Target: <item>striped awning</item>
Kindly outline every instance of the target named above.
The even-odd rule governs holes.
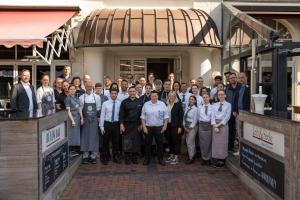
[[[221,47],[220,40],[217,28],[214,22],[208,14],[203,11],[195,9],[112,9],[101,9],[94,11],[87,16],[81,25],[76,45],[78,47],[107,46],[172,46],[176,45],[197,46]]]

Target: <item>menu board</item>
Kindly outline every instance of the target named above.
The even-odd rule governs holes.
[[[253,177],[280,197],[284,199],[284,163],[281,162],[265,154],[242,142],[241,141],[240,154],[240,166],[245,170]]]
[[[55,150],[43,158],[43,192],[45,192],[55,181],[64,171],[68,166],[68,143],[66,142]]]

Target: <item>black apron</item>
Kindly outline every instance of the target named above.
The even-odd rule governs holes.
[[[82,128],[81,139],[81,151],[85,152],[89,151],[93,152],[97,152],[99,149],[99,141],[98,122],[97,113],[96,100],[94,94],[93,95],[95,102],[96,103],[85,103],[85,94],[84,96],[83,115],[84,123]]]
[[[140,138],[140,133],[138,130],[139,124],[134,122],[124,122],[125,131],[123,134],[123,151],[126,152],[132,153],[139,152],[140,150],[141,140],[140,142],[141,136]]]

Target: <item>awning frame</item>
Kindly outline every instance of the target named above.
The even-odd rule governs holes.
[[[54,36],[52,40],[50,40],[46,39],[47,42],[45,55],[41,55],[43,54],[37,50],[35,46],[33,46],[33,54],[34,56],[37,55],[43,59],[47,64],[51,64],[51,62],[53,59],[54,54],[58,57],[60,57],[61,51],[63,49],[65,51],[69,50],[67,49],[73,46],[73,38],[72,29],[70,25],[65,24],[64,27],[64,28],[56,30],[53,34],[54,34]],[[58,42],[59,44],[58,49],[55,49],[56,43]]]
[[[273,42],[279,38],[279,34],[276,30],[271,28],[254,18],[244,12],[239,10],[229,3],[222,3],[224,9],[225,9],[234,16],[243,22],[252,29],[261,37]]]

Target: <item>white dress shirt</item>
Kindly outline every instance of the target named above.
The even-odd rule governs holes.
[[[51,94],[53,101],[54,104],[56,102],[55,97],[54,91],[52,87],[47,86],[47,87],[42,86],[38,88],[36,94],[37,103],[40,104],[38,103],[42,103],[42,99],[45,93],[46,94]]]
[[[109,98],[110,98],[110,94],[109,89],[104,89],[103,92],[103,94]]]
[[[186,109],[184,113],[183,122],[183,126],[187,125],[185,124],[187,123],[191,123],[189,127],[190,128],[194,128],[197,124],[197,118],[198,110],[196,106],[191,106],[193,107],[186,107]]]
[[[197,107],[199,107],[204,103],[203,98],[199,95],[193,95],[196,97],[197,103]],[[188,107],[189,102],[187,99],[186,103],[186,107]],[[191,96],[194,94],[189,95]]]
[[[30,83],[27,83],[27,84],[22,81],[21,82],[21,83],[23,86],[25,90],[29,100],[29,111],[32,112],[33,110],[33,96],[32,91],[30,87]]]
[[[165,120],[169,118],[168,111],[167,107],[164,102],[163,102],[159,100],[155,103],[154,103],[151,101],[146,102],[143,107],[142,109],[141,118],[142,119],[145,121],[146,126],[151,126],[149,127],[156,126],[163,126]]]
[[[210,104],[205,104],[201,105],[198,109],[198,121],[201,122],[211,122],[211,121],[212,105]],[[207,106],[207,115],[205,112],[205,106]]]
[[[101,109],[101,100],[100,96],[94,93],[91,93],[90,95],[86,93],[84,94],[83,94],[79,97],[82,108],[85,102],[86,103],[96,103],[97,112],[98,111],[102,110]]]
[[[214,104],[213,104],[212,108],[212,112],[211,123],[213,125],[217,124],[216,121],[217,120],[221,120],[221,123],[224,125],[226,125],[229,120],[231,116],[231,104],[225,101],[222,102],[218,102]],[[223,104],[222,109],[222,111],[219,111],[220,105],[221,103]]]
[[[217,92],[217,87],[213,87],[210,92],[210,98],[213,99],[213,98]]]
[[[123,92],[124,91],[120,91],[118,94],[117,99],[118,100],[121,102],[129,97],[129,95],[127,91]]]
[[[180,92],[179,95],[179,97],[181,101],[183,103],[185,103],[189,101],[189,97],[191,96],[191,92],[190,94],[187,90],[185,93]],[[185,101],[182,101],[183,100],[183,96],[185,96]]]
[[[114,117],[114,121],[112,121],[112,117],[113,105],[114,101],[112,99],[108,99],[110,100],[104,102],[102,105],[102,107],[100,119],[99,126],[101,129],[101,131],[104,127],[104,123],[105,121],[110,122],[118,122],[119,120],[119,113],[121,102],[117,100],[115,100],[115,108]]]

